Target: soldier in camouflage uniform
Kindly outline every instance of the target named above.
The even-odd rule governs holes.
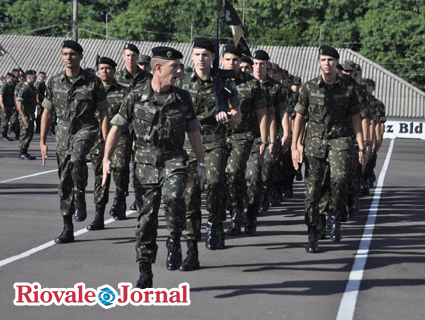
[[[225,122],[234,125],[239,124],[241,119],[239,103],[234,83],[229,79],[225,79],[230,91],[222,89],[221,95],[226,105],[230,107],[232,116],[230,122],[228,118],[229,114],[221,112],[216,115],[216,99],[213,92],[213,81],[211,65],[214,55],[215,48],[210,40],[205,38],[198,38],[194,41],[192,57],[195,67],[195,71],[178,80],[178,86],[188,91],[191,95],[197,117],[201,123],[201,132],[204,149],[204,156],[206,160],[206,208],[209,213],[207,225],[207,233],[206,248],[212,250],[224,248],[225,234],[223,228],[223,222],[226,218],[225,204],[226,198],[225,170],[227,160],[226,129]],[[189,178],[187,188],[185,192],[185,199],[187,208],[186,217],[186,237],[188,248],[188,257],[182,265],[180,270],[189,271],[199,267],[197,244],[201,239],[201,192],[196,176],[196,161],[192,150],[186,141],[185,147],[189,154],[190,159],[189,166]]]
[[[12,74],[8,73],[6,76],[6,82],[2,86],[0,92],[1,115],[1,132],[3,141],[14,141],[7,135],[8,131],[9,123],[12,113],[15,106],[14,95],[15,84],[14,79]],[[11,122],[10,126],[13,127],[13,125]]]
[[[240,67],[240,69],[241,71],[250,75],[252,75],[253,69],[252,70],[253,63],[252,59],[246,56],[243,56],[241,60]]]
[[[40,133],[40,125],[43,108],[41,105],[44,99],[44,98],[46,91],[46,82],[45,84],[46,73],[44,72],[39,72],[39,77],[37,81],[36,81],[34,85],[40,93],[41,94],[37,93],[37,102],[40,102],[37,106],[36,128],[36,133]]]
[[[157,247],[156,242],[158,223],[158,213],[162,195],[167,227],[170,233],[166,243],[168,253],[166,266],[170,271],[179,268],[182,262],[180,239],[182,232],[185,228],[185,215],[186,211],[184,193],[188,177],[188,156],[183,147],[186,131],[198,162],[197,171],[199,182],[198,187],[202,188],[205,175],[204,161],[201,137],[199,131],[201,125],[195,114],[194,107],[188,92],[173,86],[182,72],[180,65],[181,53],[174,49],[166,47],[152,48],[152,67],[154,71],[153,79],[147,82],[138,90],[132,92],[127,95],[118,113],[111,121],[113,125],[106,141],[105,156],[103,161],[104,175],[103,183],[106,183],[107,176],[111,171],[111,158],[122,132],[127,132],[131,126],[136,137],[134,185],[138,212],[138,224],[136,228],[136,257],[139,264],[140,276],[137,287],[142,289],[152,287],[152,280],[153,276],[151,266],[156,261]]]
[[[227,232],[228,235],[236,235],[241,233],[241,226],[244,220],[244,212],[243,199],[246,192],[245,187],[245,172],[253,144],[254,139],[260,139],[266,144],[260,144],[259,148],[260,158],[262,162],[267,146],[267,115],[266,110],[267,104],[267,100],[261,86],[260,82],[253,77],[240,71],[239,65],[243,54],[238,50],[234,44],[229,44],[224,47],[223,54],[221,60],[224,69],[236,71],[236,77],[234,81],[237,88],[238,96],[240,104],[242,118],[240,124],[227,128],[227,143],[230,150],[226,170],[230,200],[232,210],[231,213],[232,219],[230,228]],[[248,225],[255,225],[254,221],[256,218],[252,209],[248,208],[246,219],[252,221]],[[249,228],[244,230],[249,234],[255,233],[255,229]]]
[[[26,82],[26,75],[24,74],[20,74],[18,83],[15,86],[14,94],[15,102],[15,107],[14,107],[10,121],[11,125],[11,133],[15,134],[15,139],[19,139],[20,135],[20,130],[19,113],[16,107],[16,101],[19,91],[24,83]]]
[[[139,50],[134,44],[128,43],[124,45],[123,58],[125,62],[125,68],[119,71],[115,75],[115,81],[122,87],[122,91],[126,94],[142,87],[147,80],[152,79],[152,75],[151,73],[140,68],[137,62],[139,59]],[[112,206],[109,214],[117,220],[121,220],[126,218],[126,198],[128,195],[128,188],[120,189],[118,185]],[[136,209],[136,203],[134,202],[130,209]]]
[[[254,62],[254,77],[259,80],[263,88],[268,91],[271,102],[275,109],[275,117],[269,117],[269,123],[271,126],[275,125],[275,128],[270,128],[270,152],[265,155],[262,169],[263,181],[263,190],[260,210],[267,211],[270,204],[270,193],[273,189],[277,191],[273,196],[275,206],[280,205],[280,195],[277,195],[282,177],[282,172],[283,168],[281,155],[285,153],[291,138],[291,133],[289,123],[289,116],[287,108],[287,92],[281,83],[269,77],[262,69],[262,65],[268,64],[269,56],[264,50],[258,50],[253,54]]]
[[[143,70],[149,72],[151,72],[152,71],[150,63],[151,59],[152,58],[148,55],[140,55],[140,56],[137,62],[139,67]]]
[[[34,87],[34,84],[36,80],[36,72],[33,70],[27,70],[26,75],[27,81],[22,85],[19,91],[17,96],[16,103],[17,109],[19,113],[20,127],[20,138],[19,142],[20,152],[19,159],[24,160],[35,160],[36,158],[29,155],[27,151],[31,141],[33,137],[34,131],[35,111],[38,103],[36,99],[37,94]]]
[[[88,175],[88,170],[86,162],[86,157],[94,143],[99,131],[99,122],[95,116],[95,111],[99,110],[103,135],[105,140],[109,128],[108,109],[109,105],[103,85],[99,78],[81,68],[80,63],[83,57],[83,48],[75,41],[68,40],[63,42],[61,53],[66,70],[50,78],[47,84],[46,95],[43,105],[44,109],[41,123],[40,144],[43,166],[47,155],[46,137],[51,124],[53,110],[57,112],[58,122],[56,140],[56,151],[58,166],[58,173],[60,181],[58,188],[60,200],[60,208],[64,221],[64,228],[62,234],[55,239],[55,243],[65,243],[74,241],[72,213],[76,221],[84,221],[86,217],[85,189],[87,185]],[[74,187],[77,189],[74,196]]]
[[[296,170],[303,159],[302,151],[305,155],[305,181],[306,185],[305,204],[305,221],[308,228],[308,244],[305,251],[312,253],[318,251],[318,242],[320,223],[319,219],[321,194],[321,189],[327,164],[329,164],[332,201],[334,209],[332,219],[331,239],[338,242],[342,236],[342,231],[340,223],[340,214],[347,200],[347,180],[348,174],[347,169],[351,154],[353,129],[360,148],[359,161],[363,166],[365,153],[361,123],[359,112],[358,99],[355,87],[348,82],[338,77],[336,72],[339,56],[338,52],[333,48],[328,46],[322,46],[319,50],[318,64],[322,71],[320,76],[305,83],[301,90],[298,103],[295,108],[297,114],[295,120],[292,144],[292,154],[294,166]],[[310,119],[306,134],[304,151],[298,148],[298,140],[305,124],[305,115]]]
[[[93,222],[87,226],[87,230],[99,230],[104,228],[104,211],[109,198],[110,176],[108,178],[104,186],[102,186],[103,170],[102,162],[104,147],[104,135],[100,129],[94,146],[90,149],[90,154],[92,165],[95,175],[94,195],[95,211],[95,218]],[[100,57],[98,66],[99,76],[104,86],[110,106],[108,112],[108,116],[110,120],[117,114],[123,101],[124,95],[122,86],[118,84],[114,78],[116,68],[116,64],[112,59],[105,57]],[[124,132],[121,136],[117,147],[112,157],[112,170],[114,174],[114,181],[118,189],[128,192],[129,179],[130,175],[129,169],[129,165],[131,154],[131,136],[128,132]],[[100,123],[100,115],[97,111],[96,116]],[[119,217],[116,219],[124,219],[125,217]]]

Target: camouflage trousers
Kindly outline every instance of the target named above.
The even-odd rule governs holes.
[[[109,192],[111,177],[112,174],[117,191],[122,191],[127,197],[130,177],[130,162],[132,146],[129,137],[122,135],[114,152],[111,159],[111,175],[108,176],[105,186],[102,187],[103,171],[104,142],[103,144],[100,137],[90,151],[90,156],[95,176],[94,193],[94,204],[103,206],[107,204],[109,199]]]
[[[12,114],[12,109],[10,109],[6,108],[6,112],[3,112],[1,108],[0,107],[1,117],[1,132],[4,136],[5,135],[8,133],[8,128],[9,124]],[[11,124],[11,128],[13,127]]]
[[[260,154],[261,138],[256,138],[253,143],[247,164],[246,171],[246,188],[247,192],[248,204],[254,206],[254,208],[258,208],[260,204],[261,199],[262,181],[262,167],[260,166],[261,162],[260,163],[261,156]],[[266,154],[269,152],[266,150]]]
[[[188,180],[187,171],[176,173],[170,176],[164,176],[166,170],[161,170],[159,183],[135,188],[135,196],[138,213],[138,224],[135,229],[136,239],[136,263],[145,262],[155,263],[158,247],[156,243],[158,223],[158,213],[162,196],[164,207],[167,230],[171,233],[182,233],[186,226],[185,216],[186,208],[184,195],[184,191]]]
[[[325,215],[330,213],[330,210],[332,206],[331,202],[332,202],[331,192],[330,181],[330,168],[329,163],[327,163],[324,172],[324,178],[321,185],[321,193],[319,205],[319,213],[320,215],[324,214]]]
[[[205,189],[206,193],[206,207],[207,211],[214,215],[217,215],[221,221],[226,220],[226,213],[225,209],[226,199],[226,182],[225,173],[227,157],[226,158],[227,148],[224,139],[221,143],[204,143],[204,155],[207,166],[206,171]],[[185,191],[186,213],[186,231],[185,240],[201,240],[201,223],[202,219],[201,204],[201,192],[196,168],[197,166],[197,161],[192,151],[190,152],[189,175],[187,187]]]
[[[20,130],[20,123],[19,121],[20,115],[15,105],[12,110],[12,113],[10,119],[10,129],[16,131],[14,132],[19,132]]]
[[[245,173],[247,165],[247,162],[249,158],[253,143],[253,138],[244,134],[234,134],[227,138],[227,142],[229,149],[229,156],[227,162],[226,171],[226,175],[229,191],[230,197],[233,199],[241,199],[245,196],[246,190]]]
[[[376,151],[372,152],[371,152],[367,163],[365,168],[363,178],[364,176],[364,180],[368,180],[367,179],[372,177],[374,168],[376,167],[377,155]]]
[[[361,184],[363,180],[362,171],[362,167],[359,161],[359,146],[355,142],[353,150],[351,154],[351,162],[349,174],[349,196],[347,204],[350,206],[354,206],[354,200],[358,199]]]
[[[292,160],[292,154],[291,149],[289,146],[288,148],[285,153],[286,154],[281,155],[282,159],[282,168],[281,166],[282,172],[283,180],[293,180],[296,175],[296,171],[293,165]]]
[[[24,149],[27,150],[33,138],[34,132],[34,116],[32,115],[28,116],[28,125],[25,125],[22,119],[22,115],[19,115],[20,126],[19,147],[20,149]]]
[[[272,187],[277,182],[283,180],[283,172],[284,168],[283,161],[283,157],[281,143],[280,145],[281,135],[276,139],[274,163],[272,161],[271,157],[270,152],[266,151],[264,158],[262,170],[262,174],[263,184]]]
[[[73,215],[75,211],[74,200],[74,187],[80,190],[85,190],[88,182],[88,168],[86,162],[86,157],[89,153],[93,143],[91,140],[82,140],[74,141],[72,137],[69,137],[69,147],[67,151],[62,151],[58,146],[61,135],[56,135],[56,150],[58,166],[58,171],[59,181],[58,192],[60,200],[60,210],[62,215],[65,216]],[[61,126],[59,126],[62,130],[66,129]]]
[[[320,202],[324,192],[322,191],[327,165],[329,168],[329,176],[330,192],[332,199],[333,208],[340,210],[344,207],[347,201],[348,193],[348,181],[349,169],[351,158],[351,149],[341,150],[329,148],[325,159],[305,155],[305,183],[306,187],[305,196],[305,223],[309,226],[315,226],[319,224]]]

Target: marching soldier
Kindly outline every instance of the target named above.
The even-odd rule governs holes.
[[[216,99],[213,93],[213,78],[211,64],[214,58],[215,48],[211,41],[205,38],[195,38],[193,46],[192,57],[195,67],[194,72],[179,80],[178,86],[188,91],[191,95],[197,117],[201,123],[201,134],[204,147],[204,153],[205,161],[202,165],[206,167],[206,208],[209,213],[207,225],[207,233],[206,248],[210,250],[223,249],[225,244],[225,234],[223,228],[223,222],[226,218],[225,203],[225,174],[227,149],[226,144],[226,123],[233,125],[239,124],[241,117],[237,91],[221,89],[221,94],[225,103],[230,107],[230,113],[221,112],[216,115]],[[189,154],[189,177],[187,187],[185,191],[186,210],[186,236],[188,251],[188,255],[180,268],[183,272],[199,268],[198,251],[197,245],[201,238],[201,189],[196,177],[197,164],[194,154],[186,142],[185,147]],[[227,79],[227,84],[232,85],[231,80]]]
[[[242,118],[240,124],[228,128],[227,133],[227,143],[230,149],[226,170],[230,200],[232,210],[231,215],[232,217],[231,226],[227,233],[229,235],[235,235],[240,234],[242,224],[244,220],[244,214],[243,198],[246,192],[245,172],[247,167],[247,163],[253,146],[254,139],[260,139],[264,142],[257,146],[259,150],[261,162],[262,162],[267,146],[267,117],[266,108],[268,103],[259,81],[253,77],[240,71],[239,65],[243,54],[238,50],[234,44],[227,44],[224,49],[221,59],[224,69],[234,70],[237,78],[233,79],[237,89],[240,105]],[[253,208],[249,207],[246,216],[248,228],[244,229],[249,234],[255,232],[255,216]]]
[[[20,138],[19,142],[20,152],[19,159],[24,160],[35,160],[36,158],[28,154],[28,148],[33,137],[34,131],[35,112],[38,103],[36,98],[37,94],[34,87],[34,84],[36,80],[36,72],[33,70],[27,70],[26,75],[27,81],[22,85],[19,91],[17,96],[16,103],[17,109],[19,113],[20,127]]]
[[[65,71],[50,78],[47,84],[46,96],[43,102],[44,111],[41,122],[40,145],[42,157],[42,162],[44,166],[48,149],[46,143],[47,133],[51,125],[52,113],[56,111],[58,122],[56,138],[56,152],[58,165],[60,209],[64,222],[64,228],[62,234],[55,239],[55,243],[66,243],[74,241],[72,217],[73,213],[76,221],[84,221],[86,217],[85,189],[88,181],[88,170],[86,162],[86,157],[94,143],[99,131],[99,122],[94,115],[97,109],[100,114],[102,131],[104,140],[109,128],[108,109],[109,105],[103,85],[99,78],[81,68],[80,63],[83,58],[83,49],[77,42],[70,40],[65,40],[62,45],[61,53],[65,67]]]
[[[36,128],[36,133],[40,133],[40,124],[43,110],[42,103],[43,102],[46,91],[46,86],[45,82],[46,74],[45,72],[39,72],[39,78],[35,83],[34,85],[41,94],[37,93],[37,103],[38,101],[37,107]]]
[[[15,106],[14,95],[15,86],[14,77],[12,73],[6,73],[6,82],[2,86],[0,90],[0,103],[2,112],[1,117],[1,132],[3,141],[14,141],[7,135],[8,133],[9,122],[11,119],[12,113]],[[13,128],[14,124],[11,122],[9,127]]]
[[[142,87],[147,80],[152,79],[152,75],[151,73],[140,68],[137,63],[139,59],[139,51],[137,47],[131,43],[127,43],[124,47],[123,56],[122,56],[125,62],[125,69],[118,71],[115,75],[115,81],[122,87],[122,91],[126,94]],[[117,186],[116,192],[112,206],[109,214],[116,220],[122,220],[126,218],[126,198],[128,195],[128,188],[120,189],[121,186]],[[131,207],[135,208],[135,202]]]
[[[330,181],[333,206],[331,237],[332,241],[339,241],[342,236],[340,217],[343,207],[347,200],[347,188],[348,168],[352,147],[352,135],[354,134],[360,147],[358,156],[359,162],[363,165],[365,161],[365,153],[361,123],[359,112],[358,99],[355,87],[350,83],[338,77],[336,72],[339,56],[338,52],[333,48],[328,46],[322,46],[319,50],[318,64],[321,69],[321,75],[305,83],[301,90],[298,103],[295,108],[296,114],[292,143],[292,154],[293,164],[296,170],[302,161],[304,151],[306,192],[305,209],[305,221],[308,228],[308,244],[306,248],[306,252],[313,253],[318,251],[318,239],[320,230],[319,207],[321,199],[322,184],[325,178],[325,170],[328,163],[330,170]],[[299,149],[299,141],[302,131],[305,126],[305,119],[308,115],[309,123],[306,134],[304,150]]]
[[[170,232],[166,245],[168,250],[167,267],[170,271],[179,268],[182,261],[182,255],[180,245],[180,236],[185,227],[185,205],[184,192],[188,177],[188,156],[183,147],[186,131],[198,163],[196,169],[199,181],[198,188],[202,188],[205,175],[204,160],[201,136],[199,132],[200,123],[196,116],[190,96],[187,92],[174,86],[181,72],[180,65],[181,53],[174,49],[166,47],[152,48],[152,56],[153,78],[144,83],[139,89],[132,92],[127,95],[118,113],[112,120],[112,127],[107,139],[103,164],[104,176],[102,184],[106,183],[107,176],[111,171],[111,160],[113,152],[121,136],[121,132],[127,132],[131,125],[136,136],[135,167],[134,184],[138,213],[138,224],[136,228],[136,255],[140,273],[140,277],[137,283],[137,287],[142,289],[152,287],[153,274],[151,265],[155,262],[158,248],[156,244],[158,221],[158,212],[162,197],[165,212],[167,228]]]
[[[103,169],[102,165],[104,146],[104,133],[100,130],[94,146],[90,149],[90,154],[92,165],[95,175],[94,197],[95,209],[95,219],[91,224],[87,226],[87,230],[99,230],[104,228],[104,215],[105,207],[108,202],[110,182],[110,174],[102,187]],[[108,115],[110,120],[117,114],[122,103],[125,94],[122,86],[117,83],[114,77],[117,64],[112,59],[102,56],[99,60],[98,70],[100,78],[104,86],[110,106],[108,111]],[[118,190],[122,190],[127,193],[128,189],[130,174],[129,164],[131,155],[131,135],[127,132],[123,132],[120,137],[116,148],[111,159],[111,167],[115,184]],[[97,112],[96,116],[100,122],[100,116]],[[118,216],[117,219],[122,219],[126,217]],[[125,211],[122,213],[125,215]]]

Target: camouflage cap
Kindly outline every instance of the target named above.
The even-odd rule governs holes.
[[[269,65],[268,69],[274,70],[278,72],[280,71],[280,68],[278,64],[274,63],[269,63]]]
[[[140,64],[145,63],[149,64],[151,60],[151,57],[148,55],[140,55],[138,60],[137,63]]]
[[[290,82],[294,82],[294,76],[290,74],[288,74],[288,81]]]
[[[368,79],[368,86],[370,86],[375,87],[376,85],[374,80],[370,79]]]
[[[344,71],[356,71],[356,65],[353,61],[347,60],[345,61],[344,61],[342,65],[344,69]]]
[[[362,73],[362,70],[360,65],[358,64],[356,64],[356,72],[358,73]]]
[[[371,80],[367,78],[363,78],[361,84],[364,85],[368,85],[368,81]]]
[[[184,70],[185,74],[192,73],[193,71],[192,67],[187,66],[183,68],[185,69]]]
[[[296,76],[293,78],[293,83],[296,85],[301,85],[301,81],[302,82],[300,77]]]
[[[280,73],[284,76],[288,76],[289,74],[287,70],[283,69],[281,69]]]

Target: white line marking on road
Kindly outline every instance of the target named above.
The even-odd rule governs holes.
[[[33,254],[48,248],[54,245],[56,245],[55,244],[54,240],[52,240],[39,246],[22,253],[18,255],[13,256],[9,258],[4,259],[0,261],[0,267],[4,266],[10,263],[27,257]],[[89,231],[85,228],[74,232],[74,237],[76,237]],[[112,217],[104,222],[105,225],[109,224],[115,221]],[[126,212],[126,216],[128,216],[132,214],[137,211],[130,210]]]
[[[385,177],[389,164],[395,140],[391,140],[389,148],[376,186],[372,203],[369,212],[367,221],[365,225],[364,231],[354,262],[345,291],[341,300],[336,320],[353,320],[359,289],[368,255],[371,242],[381,195]]]
[[[9,182],[17,180],[19,180],[32,177],[49,173],[56,172],[59,170],[57,169],[53,170],[45,171],[37,173],[30,175],[19,177],[7,180],[1,181],[0,180],[0,184]]]

